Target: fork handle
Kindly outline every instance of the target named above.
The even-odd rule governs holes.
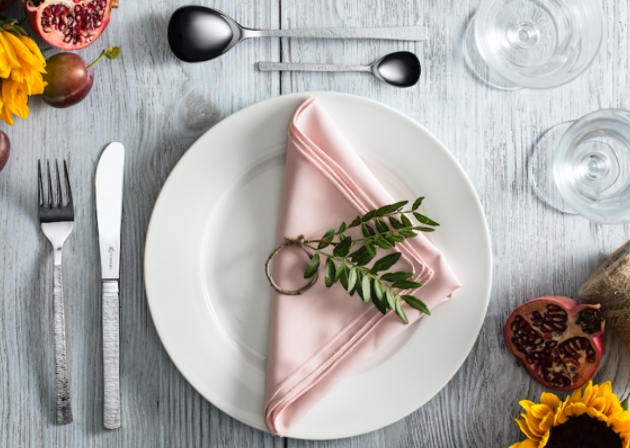
[[[103,340],[104,391],[104,427],[108,429],[116,429],[121,427],[121,406],[120,383],[120,364],[119,359],[120,351],[120,347],[119,339],[120,335],[119,290],[117,281],[104,281],[103,286],[102,300]]]
[[[66,350],[66,340],[64,302],[62,265],[54,265],[54,287],[53,291],[54,299],[53,303],[54,325],[55,351],[56,379],[57,394],[56,417],[58,424],[67,424],[73,422],[69,385]]]

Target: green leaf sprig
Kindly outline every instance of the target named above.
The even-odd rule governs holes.
[[[409,323],[407,315],[402,306],[403,302],[429,316],[430,312],[424,301],[403,292],[422,287],[421,283],[411,280],[413,274],[405,271],[386,272],[398,262],[402,254],[398,251],[377,259],[378,251],[392,249],[407,239],[416,237],[419,232],[433,232],[439,224],[418,211],[424,199],[420,196],[413,204],[409,210],[403,210],[409,201],[403,201],[372,210],[348,224],[344,222],[328,231],[319,240],[308,240],[303,236],[293,239],[286,238],[286,242],[270,255],[266,265],[267,276],[275,289],[286,294],[301,294],[309,288],[317,281],[323,259],[325,286],[330,287],[339,282],[352,297],[355,293],[366,303],[372,302],[381,313],[386,314],[391,308],[404,322]],[[270,273],[270,262],[280,251],[289,246],[300,246],[311,259],[304,273],[304,278],[312,280],[308,285],[298,291],[287,291],[276,285]],[[357,227],[361,228],[362,238],[353,239],[346,231]],[[415,224],[410,217],[415,218]]]

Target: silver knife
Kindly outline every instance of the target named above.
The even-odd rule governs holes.
[[[102,283],[102,321],[104,381],[104,426],[108,429],[118,429],[121,425],[120,365],[119,360],[120,303],[119,298],[119,268],[124,172],[125,149],[123,145],[115,142],[110,144],[103,152],[98,163],[96,174],[96,205],[101,263]]]

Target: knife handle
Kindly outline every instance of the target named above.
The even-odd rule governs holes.
[[[119,290],[117,281],[103,282],[102,304],[103,336],[104,393],[104,427],[108,429],[116,429],[121,427],[121,409],[120,380],[119,341],[120,333]]]

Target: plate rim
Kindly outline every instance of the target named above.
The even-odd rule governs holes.
[[[178,371],[200,396],[226,414],[238,421],[253,428],[269,433],[267,428],[245,420],[240,416],[236,415],[216,400],[212,400],[199,390],[192,378],[193,374],[174,360],[178,358],[164,342],[165,330],[156,324],[156,311],[149,297],[148,271],[147,267],[152,263],[149,259],[149,244],[153,234],[156,230],[155,213],[165,196],[165,191],[174,175],[184,160],[191,156],[191,150],[210,133],[236,119],[250,109],[268,103],[296,98],[306,98],[310,96],[348,98],[355,101],[363,101],[377,107],[385,109],[400,119],[405,121],[412,126],[418,128],[440,148],[456,168],[469,189],[473,193],[476,200],[474,204],[475,210],[481,218],[483,226],[483,245],[487,255],[487,264],[484,270],[487,274],[485,281],[483,316],[477,324],[465,356],[460,360],[451,375],[443,379],[441,387],[421,405],[405,414],[366,431],[354,432],[333,437],[302,437],[290,433],[286,437],[308,440],[330,440],[357,436],[381,429],[407,417],[434,398],[454,377],[471,354],[484,324],[491,297],[493,274],[493,259],[492,242],[486,215],[475,187],[459,162],[447,147],[432,133],[420,123],[402,112],[388,105],[370,98],[352,94],[337,92],[315,91],[311,92],[297,92],[271,97],[251,104],[225,117],[197,138],[188,148],[176,163],[164,182],[154,204],[147,228],[144,248],[143,267],[143,277],[147,302],[155,330],[162,345]]]

